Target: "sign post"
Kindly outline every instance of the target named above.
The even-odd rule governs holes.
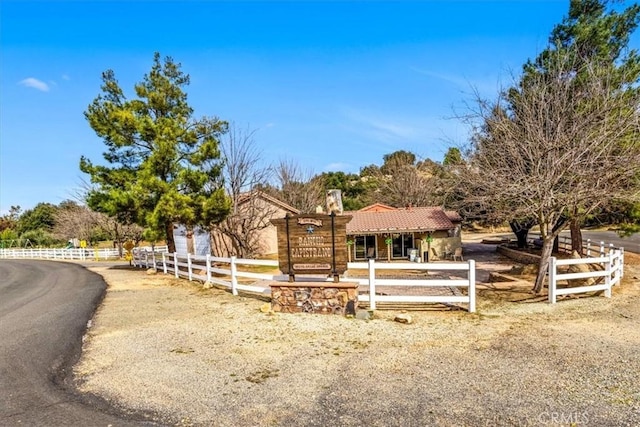
[[[337,215],[333,214],[312,214],[288,215],[284,218],[270,220],[277,228],[278,241],[279,267],[283,274],[288,274],[290,282],[294,282],[296,274],[325,274],[333,277],[335,283],[339,282],[339,275],[344,273],[347,269],[347,258],[346,225],[353,217],[346,215]]]

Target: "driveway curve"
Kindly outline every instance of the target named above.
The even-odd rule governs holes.
[[[59,426],[130,426],[153,425],[144,414],[130,414],[119,412],[98,398],[74,394],[70,376],[71,367],[79,358],[82,346],[82,339],[88,322],[105,293],[106,285],[102,277],[78,265],[58,262],[25,260],[1,260],[0,265],[0,391],[0,425]]]

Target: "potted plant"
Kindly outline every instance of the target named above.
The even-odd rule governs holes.
[[[433,240],[433,236],[432,238],[431,233],[428,233],[424,239],[427,243],[427,259],[423,261],[427,262],[431,253],[431,243]]]
[[[391,246],[393,242],[393,240],[391,236],[387,236],[385,239],[385,243],[387,247],[387,260],[390,261],[391,255]]]

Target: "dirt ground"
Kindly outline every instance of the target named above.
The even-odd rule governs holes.
[[[635,426],[640,424],[640,256],[627,253],[624,281],[614,288],[611,300],[602,296],[568,298],[552,305],[529,293],[530,287],[485,284],[478,289],[477,312],[430,310],[410,313],[412,324],[394,322],[397,311],[376,311],[370,320],[307,314],[277,314],[260,312],[265,301],[245,296],[234,297],[224,290],[203,288],[201,284],[120,266],[91,268],[105,278],[110,288],[87,334],[82,358],[74,371],[80,391],[99,395],[127,411],[146,413],[165,425],[230,426],[362,426],[528,426],[551,425]],[[475,258],[484,282],[491,271],[509,271],[514,264],[491,253],[491,248],[476,241],[465,242],[465,257]]]

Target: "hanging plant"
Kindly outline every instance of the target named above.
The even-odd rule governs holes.
[[[385,240],[385,244],[388,246],[389,246],[393,243],[393,239],[391,237],[387,237]]]

